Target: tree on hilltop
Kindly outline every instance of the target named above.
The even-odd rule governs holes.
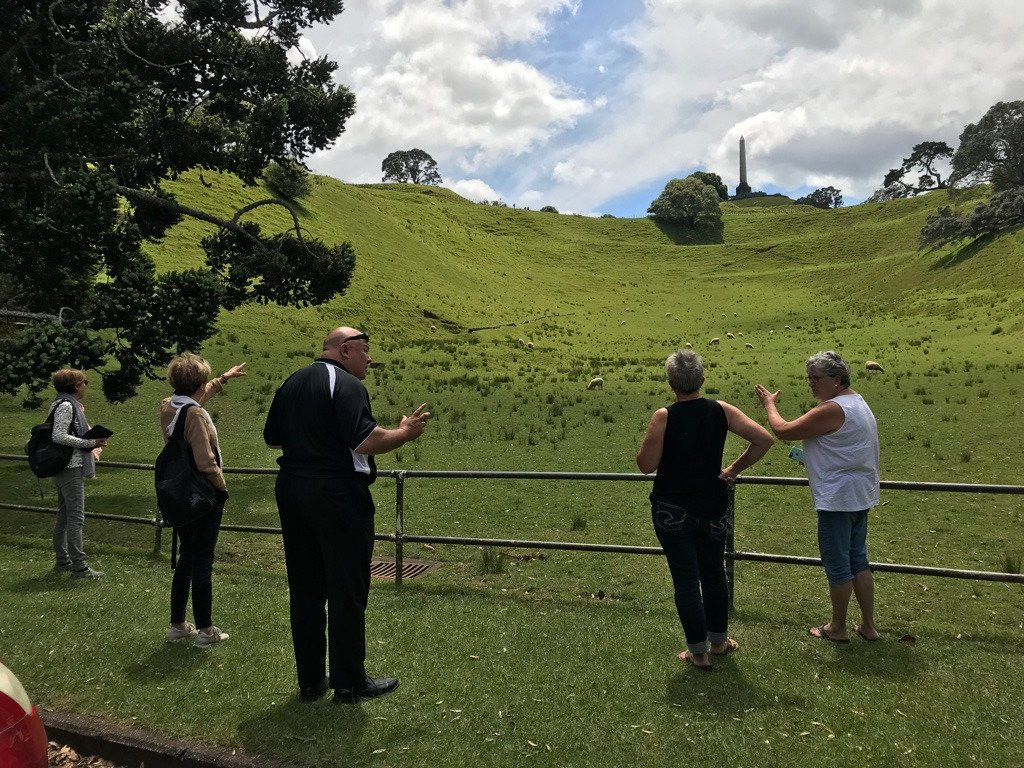
[[[720,201],[724,201],[728,199],[728,190],[726,185],[718,174],[704,171],[697,171],[691,174],[689,178],[695,178],[714,188],[718,195]]]
[[[692,176],[685,179],[673,179],[668,182],[660,195],[651,203],[648,212],[655,220],[705,232],[720,232],[723,228],[722,216],[717,192],[715,188]]]
[[[437,164],[429,154],[418,148],[407,150],[401,150],[390,153],[384,160],[381,167],[383,175],[382,181],[390,182],[438,185],[442,183],[442,179],[437,170]]]
[[[808,195],[795,200],[793,204],[802,205],[808,205],[823,209],[837,208],[843,205],[842,195],[840,190],[831,186],[827,186],[822,188],[817,189]]]
[[[952,171],[949,182],[951,186],[967,186],[990,181],[994,193],[1024,186],[1024,101],[996,102],[977,123],[967,125],[960,136],[960,144],[952,158]]]
[[[888,171],[883,180],[883,187],[872,196],[873,201],[879,201],[883,198],[888,199],[907,197],[935,189],[945,189],[948,185],[937,168],[936,164],[953,156],[953,149],[944,142],[926,141],[914,146],[909,157],[904,158],[900,167]],[[908,174],[917,174],[916,184],[904,180]],[[878,195],[878,200],[873,199]]]
[[[324,57],[289,64],[287,52],[299,43],[300,29],[332,20],[341,10],[341,0],[257,0],[250,6],[237,0],[180,2],[180,18],[168,19],[159,0],[37,0],[0,4],[0,318],[27,317],[28,325],[0,324],[0,391],[12,394],[26,386],[28,404],[37,404],[51,372],[62,365],[102,369],[104,395],[113,402],[126,399],[176,352],[197,349],[214,333],[219,312],[250,301],[296,305],[319,304],[346,290],[355,264],[350,244],[329,245],[307,236],[291,208],[275,198],[253,202],[227,217],[181,204],[160,182],[190,170],[227,172],[253,186],[270,161],[299,160],[333,143],[354,111],[354,95],[332,81],[336,65]],[[207,264],[193,269],[158,273],[142,245],[157,240],[186,215],[214,225],[217,231],[202,240]],[[284,206],[292,213],[292,229],[269,236],[244,216],[264,205]]]

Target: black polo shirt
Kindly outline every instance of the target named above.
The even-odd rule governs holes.
[[[276,392],[268,414],[264,430],[264,439],[268,445],[281,447],[280,467],[295,476],[313,478],[362,478],[371,484],[377,475],[374,457],[355,454],[355,450],[371,433],[377,425],[372,414],[368,393],[361,381],[346,371],[340,363],[325,359],[319,359],[312,364],[292,374]]]

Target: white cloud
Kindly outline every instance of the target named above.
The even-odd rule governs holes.
[[[481,179],[463,179],[452,182],[447,182],[443,185],[463,197],[476,202],[497,200],[501,199],[501,195]]]
[[[316,169],[354,181],[377,181],[380,161],[392,150],[420,147],[437,160],[442,174],[472,173],[532,150],[567,128],[592,107],[563,84],[521,60],[501,57],[503,45],[542,38],[550,15],[576,6],[567,0],[405,0],[351,6],[331,27],[313,32],[319,48],[341,64],[338,78],[356,93],[357,109],[338,145],[311,161]]]
[[[880,184],[881,177],[921,140],[947,140],[953,147],[965,123],[976,121],[995,100],[1020,98],[1024,75],[1024,48],[1012,41],[1024,37],[1024,18],[1013,3],[991,1],[967,6],[943,0],[876,0],[870,3],[820,2],[811,13],[806,3],[754,1],[723,3],[701,0],[649,0],[644,14],[621,33],[638,54],[637,65],[611,96],[592,137],[554,150],[547,161],[555,168],[600,167],[608,173],[584,179],[556,173],[547,197],[555,205],[597,208],[607,199],[700,165],[721,174],[731,188],[737,183],[738,135],[746,135],[751,185],[773,184],[792,189],[829,183],[840,186],[849,197],[864,197]],[[522,180],[523,187],[537,187],[536,176]]]
[[[357,110],[336,148],[313,159],[314,168],[353,181],[378,181],[380,160],[392,150],[420,146],[437,160],[443,177],[501,187],[507,201],[532,206],[551,204],[562,210],[602,210],[606,201],[700,166],[719,173],[731,188],[737,183],[737,137],[747,138],[749,181],[755,188],[770,184],[793,190],[829,183],[841,188],[848,199],[867,196],[919,140],[945,140],[955,147],[960,131],[998,100],[1024,98],[1024,19],[1015,0],[860,0],[822,0],[812,5],[800,0],[647,0],[629,23],[611,35],[630,55],[604,50],[609,30],[582,47],[600,57],[585,66],[600,90],[589,94],[557,79],[558,67],[543,65],[569,58],[543,52],[560,44],[553,31],[556,17],[571,25],[586,17],[589,6],[565,0],[382,0],[350,5],[333,26],[310,34],[317,50],[340,62],[338,79],[356,92]]]

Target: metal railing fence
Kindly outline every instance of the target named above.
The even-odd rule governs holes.
[[[652,476],[638,473],[601,473],[477,470],[380,470],[377,476],[395,479],[395,533],[376,533],[375,540],[394,542],[396,566],[395,582],[401,585],[404,543],[423,543],[654,555],[664,555],[661,547],[596,543],[448,536],[427,536],[405,533],[405,482],[410,479],[480,480],[485,479],[570,481],[652,482]],[[873,571],[1024,584],[1024,574],[957,569],[894,563],[869,563]],[[948,483],[882,480],[881,488],[886,490],[1009,495],[1024,495],[1024,485]],[[820,558],[736,550],[731,524],[726,549],[726,561],[730,606],[733,602],[735,561],[773,563],[806,566],[821,566]],[[149,518],[86,512],[88,518],[153,526],[155,530],[154,552],[160,552],[163,524],[159,517]],[[736,485],[808,486],[807,478],[751,476],[739,476]],[[264,534],[281,534],[281,528],[223,524],[220,530]],[[277,475],[277,468],[224,467],[224,474]],[[152,464],[107,461],[99,461],[96,466],[147,471],[155,470]],[[56,514],[56,509],[0,502],[0,509],[50,514]],[[0,454],[0,460],[27,461],[25,456],[14,454]],[[734,515],[735,489],[730,492],[729,514]]]

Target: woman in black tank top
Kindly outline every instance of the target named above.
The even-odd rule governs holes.
[[[737,642],[728,636],[728,595],[724,564],[725,543],[731,527],[728,489],[739,473],[756,463],[774,443],[769,432],[729,403],[701,398],[704,375],[702,360],[693,350],[681,349],[666,360],[667,377],[675,396],[675,402],[654,412],[636,459],[639,468],[645,473],[657,471],[651,496],[653,528],[665,552],[674,586],[677,610],[686,638],[687,648],[678,658],[701,668],[711,668],[709,655],[722,655],[738,648]],[[726,433],[731,431],[750,443],[734,462],[723,470],[722,462]]]

